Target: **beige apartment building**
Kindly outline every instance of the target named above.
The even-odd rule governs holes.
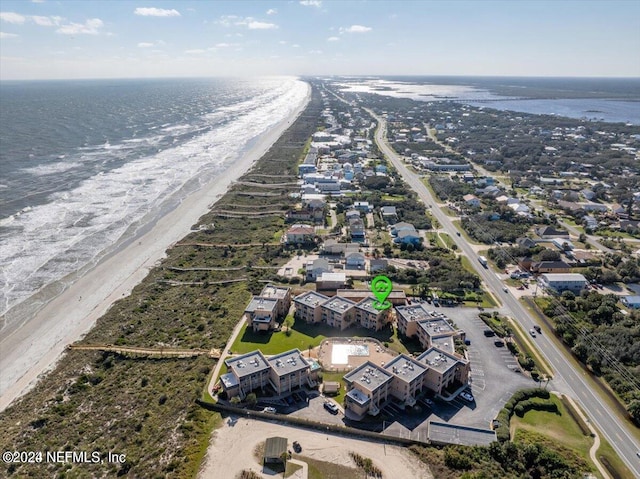
[[[348,418],[356,420],[361,420],[368,414],[374,416],[378,415],[381,409],[387,402],[391,393],[391,383],[393,379],[392,375],[380,367],[369,361],[345,375],[344,379],[347,385],[347,393],[344,400],[345,414]]]

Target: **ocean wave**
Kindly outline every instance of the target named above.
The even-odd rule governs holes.
[[[143,226],[141,222],[155,220],[149,217],[150,212],[159,212],[164,202],[186,195],[185,187],[198,177],[204,180],[213,178],[240,156],[251,140],[264,133],[289,115],[305,99],[307,87],[304,82],[291,78],[272,82],[257,95],[223,110],[224,114],[235,113],[233,120],[203,131],[194,138],[131,161],[111,170],[101,170],[69,191],[54,193],[48,203],[40,205],[13,217],[7,222],[8,232],[0,232],[0,314],[4,314],[46,286],[82,268],[89,266],[121,242],[133,225]],[[114,146],[107,142],[91,153],[86,147],[82,152],[84,160],[94,156],[106,162],[110,156],[101,158],[100,148],[105,155],[115,154],[126,145],[125,141]],[[32,174],[48,174],[67,171],[84,163],[60,163],[29,169]],[[221,111],[217,110],[200,116],[217,125]],[[175,125],[174,131],[185,125]],[[140,142],[128,141],[132,146]]]

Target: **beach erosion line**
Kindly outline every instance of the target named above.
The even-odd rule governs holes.
[[[52,369],[65,351],[66,346],[82,338],[115,301],[128,295],[166,255],[166,251],[174,244],[185,237],[202,216],[210,210],[213,204],[225,194],[229,186],[249,170],[269,149],[305,109],[311,98],[311,87],[306,83],[307,90],[305,98],[292,113],[261,135],[238,161],[232,163],[216,178],[185,197],[176,207],[157,220],[154,225],[135,241],[130,242],[119,251],[108,255],[49,302],[30,319],[16,329],[4,331],[0,339],[0,411],[6,409],[11,403],[34,387],[40,377]]]

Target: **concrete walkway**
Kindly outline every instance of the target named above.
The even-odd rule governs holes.
[[[213,389],[217,381],[220,371],[225,359],[229,356],[229,351],[239,334],[241,330],[244,323],[244,318],[242,317],[236,325],[230,337],[221,353],[217,363],[215,367],[208,386],[208,392],[214,397]]]
[[[290,463],[295,464],[302,466],[302,469],[297,470],[295,473],[288,477],[295,479],[307,479],[308,477],[308,464],[305,462],[295,459],[290,459],[286,462]]]

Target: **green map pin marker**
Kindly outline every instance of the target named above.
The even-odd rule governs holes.
[[[371,289],[373,293],[377,299],[377,301],[373,303],[373,308],[380,310],[384,310],[391,307],[391,303],[386,300],[392,291],[393,286],[391,281],[388,277],[383,275],[380,275],[375,277],[372,281],[371,285]]]

